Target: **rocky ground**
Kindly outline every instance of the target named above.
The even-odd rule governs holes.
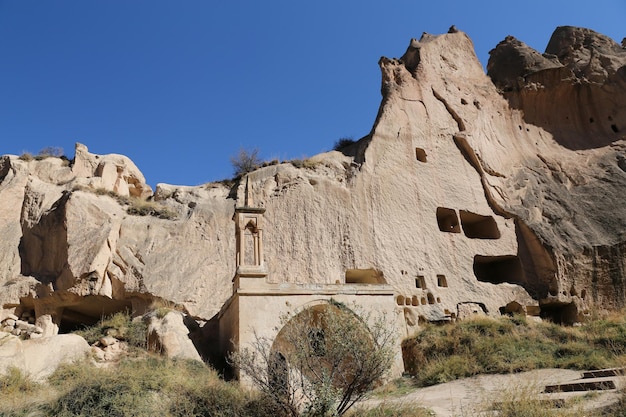
[[[416,388],[400,395],[381,398],[375,397],[365,402],[364,406],[371,407],[384,403],[412,404],[432,410],[437,417],[460,417],[480,415],[489,409],[494,402],[505,401],[514,398],[537,398],[541,400],[546,400],[546,408],[560,404],[560,400],[564,400],[576,409],[589,411],[607,406],[617,401],[621,394],[618,392],[626,386],[626,376],[616,376],[606,380],[613,380],[617,388],[605,390],[549,394],[544,392],[546,385],[565,384],[580,380],[582,372],[578,371],[562,369],[539,369],[516,374],[500,375],[481,375],[423,388]]]

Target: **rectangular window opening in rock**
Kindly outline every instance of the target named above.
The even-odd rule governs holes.
[[[439,287],[448,287],[447,279],[446,279],[445,275],[438,274],[437,277],[437,282]]]
[[[498,239],[501,235],[496,222],[492,216],[487,216],[481,215],[464,210],[460,210],[459,213],[462,227],[465,234],[468,238],[485,239]]]
[[[350,269],[346,270],[345,275],[345,284],[386,284],[386,281],[384,277],[383,272],[375,269],[369,268],[371,269]]]
[[[416,148],[415,150],[416,154],[416,158],[419,162],[426,163],[427,161],[427,155],[424,149],[420,148]]]
[[[436,211],[437,222],[440,231],[444,232],[453,233],[460,233],[461,230],[457,215],[454,209],[451,209],[442,207],[438,207]]]
[[[506,283],[524,283],[524,273],[519,258],[513,255],[503,256],[488,256],[476,255],[474,258],[473,270],[478,281],[487,282],[494,284]]]
[[[425,289],[426,289],[426,285],[425,278],[423,275],[418,275],[417,277],[416,275],[415,282],[416,288]]]

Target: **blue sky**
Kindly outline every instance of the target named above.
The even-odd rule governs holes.
[[[338,137],[360,138],[371,130],[380,102],[380,73],[377,63],[380,56],[400,57],[412,38],[419,38],[423,32],[444,34],[452,24],[472,37],[480,61],[486,66],[489,50],[510,34],[542,52],[557,25],[587,26],[620,42],[626,35],[626,4],[625,0],[588,1],[444,1],[365,0],[267,1],[56,0],[36,1],[0,0],[0,154],[36,153],[47,145],[61,147],[72,158],[75,141],[86,144],[94,153],[119,153],[129,156],[143,172],[149,184],[165,183],[195,185],[233,176],[229,158],[241,148],[258,148],[263,159],[303,158],[331,149]]]

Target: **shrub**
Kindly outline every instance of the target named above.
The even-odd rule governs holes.
[[[393,331],[387,327],[384,315],[374,319],[364,314],[362,319],[341,303],[331,302],[310,308],[292,317],[284,317],[282,321],[283,327],[273,344],[281,350],[271,351],[271,340],[257,336],[252,346],[232,355],[230,361],[286,413],[295,416],[299,415],[299,404],[304,406],[304,414],[312,416],[342,415],[376,385],[391,367],[393,356]]]
[[[102,188],[92,188],[78,185],[73,187],[73,191],[77,191],[90,192],[102,196],[108,196],[116,200],[119,204],[127,206],[126,211],[129,215],[148,216],[153,216],[161,219],[174,220],[178,218],[178,214],[174,211],[163,205],[157,202],[144,200],[136,197],[130,197],[122,196],[112,191]]]
[[[294,167],[299,168],[301,168],[312,169],[319,165],[319,162],[314,162],[310,160],[312,159],[303,159],[305,160],[298,159],[294,159],[287,162],[291,163]]]
[[[335,142],[333,148],[334,150],[338,151],[355,143],[357,142],[352,138],[350,137],[342,137]]]
[[[152,357],[124,361],[114,368],[108,369],[97,369],[87,363],[63,366],[53,374],[50,380],[52,385],[63,393],[54,401],[45,407],[46,415],[63,416],[100,416],[105,417],[128,416],[164,416],[168,417],[199,416],[246,416],[255,417],[275,415],[267,406],[268,402],[256,395],[239,389],[237,385],[220,380],[215,371],[200,362],[191,360],[171,360]]]
[[[19,157],[20,160],[27,161],[25,162],[31,161],[35,158],[34,157],[30,152],[23,152]]]
[[[90,345],[96,342],[102,337],[109,335],[126,342],[131,346],[142,348],[146,348],[147,344],[147,326],[142,320],[132,320],[128,311],[119,312],[104,318],[94,325],[75,332],[87,340]]]
[[[64,156],[64,153],[63,148],[59,147],[47,146],[49,147],[42,148],[36,156],[35,159],[44,159],[50,157],[55,157],[59,158]]]
[[[262,162],[258,155],[260,151],[256,148],[249,150],[240,147],[238,154],[230,158],[231,165],[233,166],[234,172],[235,177],[239,177],[253,171],[258,168],[259,168]]]

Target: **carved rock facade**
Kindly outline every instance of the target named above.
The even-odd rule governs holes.
[[[353,145],[310,158],[304,168],[285,163],[259,168],[230,189],[219,182],[193,187],[159,184],[153,195],[133,162],[119,155],[94,156],[79,144],[71,167],[55,157],[33,162],[6,155],[0,159],[0,275],[2,316],[33,316],[44,334],[63,333],[125,307],[141,314],[153,299],[165,299],[181,308],[198,322],[194,342],[213,354],[219,327],[214,320],[232,294],[238,244],[232,217],[250,199],[264,212],[263,251],[263,278],[271,285],[302,283],[366,285],[385,284],[394,290],[395,313],[402,319],[404,335],[417,331],[421,322],[450,320],[472,314],[526,313],[574,323],[593,308],[618,308],[625,303],[626,210],[621,202],[626,186],[626,50],[609,39],[586,29],[558,28],[543,55],[511,37],[494,48],[486,76],[467,35],[460,31],[413,40],[401,59],[380,58],[383,100],[371,133]],[[131,215],[127,208],[147,199],[176,213],[174,220]]]

